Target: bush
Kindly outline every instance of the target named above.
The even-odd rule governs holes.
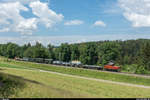
[[[122,66],[122,70],[126,72],[135,73],[138,66],[139,65],[133,64],[131,65],[126,65]]]
[[[148,74],[148,72],[143,66],[139,66],[136,70],[135,73],[138,74]]]

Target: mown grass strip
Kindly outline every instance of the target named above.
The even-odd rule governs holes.
[[[125,75],[121,75],[110,73],[95,71],[83,69],[72,68],[62,67],[57,67],[48,65],[40,64],[33,63],[29,62],[25,62],[15,61],[12,60],[11,62],[7,63],[8,64],[7,67],[12,67],[9,65],[13,65],[13,67],[18,66],[20,66],[20,68],[26,67],[27,68],[35,68],[43,70],[51,71],[56,72],[67,74],[74,75],[89,77],[94,78],[101,79],[114,81],[121,82],[136,84],[150,86],[150,79],[148,79],[141,77],[129,76]],[[1,61],[0,66],[2,66],[1,64],[3,63]]]

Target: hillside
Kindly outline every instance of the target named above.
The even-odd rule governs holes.
[[[0,69],[1,68],[0,73],[10,74],[6,77],[12,77],[17,79],[21,84],[25,84],[20,88],[18,88],[19,85],[15,87],[15,92],[11,92],[8,97],[21,97],[34,98],[32,97],[43,98],[48,97],[53,98],[57,97],[66,98],[77,98],[81,97],[86,98],[93,97],[98,98],[96,97],[104,98],[108,98],[112,97],[119,98],[139,98],[150,97],[149,92],[150,91],[149,78],[141,78],[141,82],[136,81],[135,86],[125,85],[129,82],[122,82],[126,84],[116,84],[115,82],[119,81],[117,80],[112,82],[92,80],[86,79],[91,77],[93,75],[86,76],[82,76],[86,78],[84,78],[76,77],[79,75],[72,75],[75,77],[68,76],[71,74],[67,73],[66,75],[63,75],[55,73],[49,73],[45,68],[45,71],[39,70],[39,66],[43,67],[47,66],[42,64],[37,64],[25,62],[16,62],[10,61],[9,63],[7,62],[3,62],[1,59]],[[148,87],[145,88],[143,87],[139,87],[143,84]],[[58,69],[63,70],[63,67],[57,67]],[[116,76],[111,77],[109,75],[108,78],[115,78]],[[136,78],[138,79],[138,77],[132,77],[133,79]],[[81,69],[80,68],[81,74],[83,69]],[[34,66],[34,69],[30,66]],[[76,69],[76,72],[78,72],[78,69]],[[98,78],[96,79],[100,79],[100,77]],[[147,80],[147,83],[143,83],[146,82]],[[63,73],[63,72],[64,71],[60,72]],[[56,71],[51,71],[54,72]],[[93,72],[95,71],[90,71]]]

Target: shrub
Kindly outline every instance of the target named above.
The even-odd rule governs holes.
[[[135,73],[138,66],[139,65],[133,64],[131,65],[126,65],[122,66],[122,70],[128,72]]]
[[[148,74],[148,72],[143,66],[139,66],[136,70],[135,73],[138,74]]]

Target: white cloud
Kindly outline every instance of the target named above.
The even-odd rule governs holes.
[[[123,14],[125,18],[131,22],[132,22],[132,26],[135,27],[150,27],[150,11],[149,13],[150,5],[150,0],[118,0],[119,2],[120,7],[124,10]]]
[[[65,25],[69,25],[67,26],[74,25],[80,25],[84,23],[83,21],[79,20],[70,20],[72,21],[68,21],[63,24]]]
[[[49,9],[47,3],[43,3],[39,1],[34,1],[36,2],[32,2],[31,1],[30,6],[32,9],[33,14],[39,17],[39,22],[44,24],[47,28],[51,28],[52,26],[58,22],[62,21],[64,17],[62,14],[56,14],[53,10]]]
[[[29,19],[23,20],[16,26],[16,30],[22,34],[24,35],[25,34],[32,35],[32,31],[37,29],[37,19],[35,18],[31,18]]]
[[[105,27],[106,25],[103,21],[99,20],[95,22],[94,25],[94,26],[98,26]]]
[[[0,29],[0,32],[8,32],[9,30],[9,28],[2,28],[4,29]]]
[[[38,41],[42,43],[42,44],[46,46],[50,43],[54,45],[60,45],[62,43],[66,43],[66,42],[70,44],[72,43],[76,43],[87,42],[93,41],[108,40],[122,40],[137,39],[139,38],[150,39],[150,37],[149,33],[145,34],[110,34],[94,35],[81,35],[65,36],[31,36],[15,37],[0,37],[0,43],[4,43],[11,42],[16,43],[20,45],[22,45],[26,43],[30,43],[29,42],[32,44],[35,44],[37,40]]]
[[[29,4],[31,2],[36,1],[40,1],[38,0],[0,0],[3,2],[19,2],[23,4]]]
[[[38,0],[17,0],[11,1],[13,0],[6,0],[4,3],[4,0],[0,4],[0,32],[17,32],[24,35],[30,35],[35,31],[38,29],[38,24],[42,23],[43,24],[48,28],[50,28],[57,23],[63,20],[63,15],[61,14],[56,14],[53,10],[49,9],[47,3],[43,3]],[[20,14],[22,10],[27,12],[30,10],[24,5],[27,5],[32,8],[32,13],[38,17],[27,18],[23,18],[25,17]]]
[[[20,15],[20,11],[29,11],[27,10],[29,9],[24,6],[19,2],[12,2],[14,3],[10,2],[12,3],[1,3],[0,6],[0,23],[1,29],[0,27],[0,32],[6,32],[10,31],[17,32],[21,32],[21,33],[25,31],[23,30],[27,31],[31,31],[33,30],[32,27],[30,27],[32,23],[30,22],[29,24],[29,21],[33,20],[31,19],[26,19]],[[22,24],[26,24],[24,23],[28,24],[28,27]],[[22,25],[24,26],[21,26]]]

